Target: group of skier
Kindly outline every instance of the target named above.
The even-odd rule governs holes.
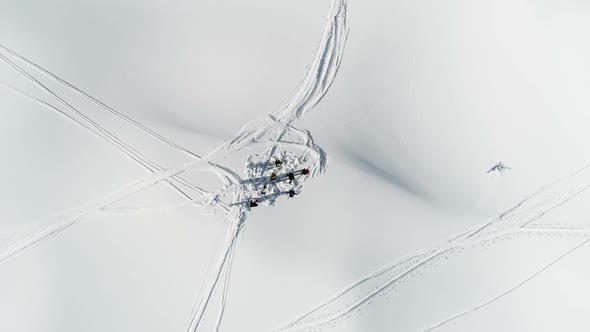
[[[270,182],[279,182],[287,180],[290,185],[296,180],[296,176],[308,175],[310,173],[310,169],[304,168],[297,171],[292,171],[282,175],[278,175],[277,171],[273,171],[270,176]],[[283,161],[278,158],[275,158],[274,163],[274,168],[279,168],[283,166]],[[298,194],[293,187],[287,193],[288,196],[292,198]],[[249,203],[249,207],[254,207],[258,206],[258,199],[251,199]],[[266,194],[270,184],[265,184],[261,192],[262,196]]]

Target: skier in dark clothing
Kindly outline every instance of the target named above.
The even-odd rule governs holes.
[[[289,172],[287,175],[288,179],[289,179],[289,183],[292,183],[295,178],[295,174],[293,172]]]
[[[291,189],[288,193],[289,197],[293,197],[299,193],[295,192],[295,190]]]
[[[275,159],[274,163],[276,167],[280,167],[283,163],[279,158],[275,158]]]
[[[266,193],[266,189],[267,191],[268,186],[266,183],[263,187],[262,191],[261,192],[262,195],[265,195]]]
[[[300,171],[302,173],[300,174],[307,175],[310,173],[309,169],[305,168]]]
[[[503,174],[504,171],[506,170],[510,170],[511,168],[507,166],[502,162],[500,162],[495,165],[489,170],[486,172],[489,173],[494,171],[498,171]]]
[[[270,179],[271,181],[276,179],[277,177],[277,173],[273,172],[270,177]]]
[[[249,205],[251,207],[257,207],[258,205],[257,200],[255,199],[251,199]]]

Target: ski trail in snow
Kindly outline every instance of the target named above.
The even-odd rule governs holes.
[[[225,268],[226,270],[224,275],[224,279],[222,290],[222,296],[218,316],[215,325],[215,331],[218,332],[220,328],[225,310],[230,280],[231,274],[232,265],[234,254],[237,246],[235,242],[230,250],[229,259],[227,263]]]
[[[238,219],[242,222],[239,224],[232,224],[230,230],[228,231],[222,254],[215,268],[215,271],[207,286],[206,291],[197,308],[191,315],[191,317],[187,331],[196,331],[203,320],[204,314],[212,298],[214,292],[228,261],[229,261],[235,244],[237,239],[240,234],[240,230],[243,225],[242,221],[245,221],[245,216],[243,213],[241,219],[238,215]]]
[[[280,147],[291,147],[312,158],[311,176],[324,173],[327,165],[327,155],[314,141],[311,133],[293,127],[294,122],[320,102],[333,82],[341,63],[348,30],[346,24],[347,1],[343,0],[333,0],[325,29],[315,57],[304,78],[294,93],[279,109],[267,116],[248,123],[235,135],[217,148],[202,157],[180,146],[94,98],[41,67],[1,45],[0,49],[54,81],[62,85],[134,127],[165,144],[196,159],[190,162],[170,170],[164,169],[90,119],[7,58],[0,54],[0,59],[47,93],[70,111],[85,121],[80,121],[51,105],[31,96],[46,107],[53,109],[106,140],[152,174],[123,187],[102,198],[76,207],[77,214],[53,224],[42,227],[24,235],[24,240],[0,252],[0,264],[39,245],[90,214],[116,211],[111,205],[164,181],[188,200],[182,204],[153,208],[131,208],[129,213],[146,213],[152,211],[161,211],[200,203],[180,189],[177,184],[190,188],[205,197],[216,193],[206,191],[179,177],[183,172],[205,166],[221,181],[226,192],[233,192],[233,203],[239,203],[248,198],[248,190],[241,177],[229,169],[215,162],[247,146],[258,145],[269,146],[254,161],[268,161]],[[547,213],[556,209],[586,191],[590,184],[558,198],[550,197],[534,202],[535,198],[556,185],[583,171],[583,169],[574,174],[533,193],[495,219],[458,236],[384,266],[347,286],[335,295],[281,327],[278,331],[291,331],[321,327],[352,313],[360,307],[370,302],[398,281],[437,258],[446,255],[455,249],[489,241],[498,237],[518,232],[529,234],[557,232],[590,236],[590,229],[543,228],[531,225]],[[216,332],[220,327],[225,309],[232,262],[237,244],[248,216],[248,208],[242,204],[227,204],[219,200],[219,206],[227,213],[226,217],[230,225],[221,254],[198,306],[192,312],[187,331],[192,332],[197,331],[205,319],[205,315],[217,288],[222,287],[220,307],[215,324]],[[336,302],[351,291],[385,277],[385,281],[365,295],[332,314],[317,318],[313,315]],[[440,323],[430,329],[435,328],[487,305],[514,291],[564,257],[589,241],[585,242],[567,252],[515,287],[485,303]],[[295,135],[300,142],[287,141],[288,135]],[[258,168],[253,174],[262,176],[265,170]]]
[[[234,201],[241,202],[248,196],[247,188],[242,179],[230,170],[213,162],[253,144],[268,144],[266,151],[259,158],[268,161],[279,146],[288,145],[311,157],[313,162],[310,167],[311,177],[325,172],[327,157],[324,151],[316,145],[310,133],[293,127],[293,122],[316,105],[324,96],[333,82],[341,62],[347,33],[346,20],[346,0],[332,0],[329,17],[315,58],[298,89],[282,107],[268,116],[251,122],[242,127],[237,134],[201,158],[172,169],[166,170],[157,165],[68,103],[24,70],[0,53],[0,59],[50,96],[84,122],[76,121],[85,128],[90,129],[124,152],[129,157],[152,172],[152,174],[120,188],[102,198],[76,207],[78,213],[74,216],[40,228],[26,234],[23,240],[0,251],[0,264],[36,247],[90,214],[104,211],[116,203],[163,181],[167,182],[175,180],[189,187],[193,184],[178,179],[182,172],[204,166],[209,166],[211,171],[221,180],[225,187],[234,190]],[[248,209],[243,203],[227,209],[227,217],[231,226],[222,252],[199,305],[191,316],[187,331],[196,331],[204,320],[204,316],[223,273],[225,276],[221,307],[216,323],[216,330],[220,326],[224,311],[232,259],[236,245],[248,214]],[[102,103],[44,69],[36,65],[5,47],[0,45],[0,49],[101,107],[129,123],[172,147],[198,158],[197,155],[179,146]],[[282,142],[284,137],[295,134],[301,142]],[[213,194],[202,191],[201,194]],[[46,108],[50,104],[43,103]]]
[[[443,247],[445,243],[451,243],[460,238],[468,237],[477,232],[486,225],[484,225],[464,233],[454,238],[449,239],[438,244],[431,248],[413,253],[405,256],[368,274],[342,289],[334,295],[323,302],[315,306],[305,313],[288,322],[284,323],[281,327],[274,329],[278,331],[289,330],[310,316],[324,307],[336,301],[348,293],[352,292],[356,288],[372,281],[376,278],[381,276],[413,260],[419,259],[421,257],[420,261],[425,263],[430,260],[424,257],[432,258],[436,256],[437,248]]]
[[[557,209],[587,191],[590,186],[590,173],[588,165],[583,168],[571,174],[537,190],[527,196],[513,207],[500,214],[498,218],[483,224],[465,233],[421,251],[406,258],[379,268],[341,290],[333,296],[308,310],[294,319],[275,329],[277,331],[297,331],[321,328],[339,321],[343,318],[355,313],[359,309],[383,294],[397,282],[418,270],[426,267],[429,263],[454,251],[468,247],[491,242],[501,237],[516,234],[542,235],[547,234],[563,234],[587,237],[590,236],[590,225],[586,228],[542,227],[530,225],[537,222],[545,215]],[[371,289],[366,293],[353,301],[342,302],[347,294],[366,285],[372,285]],[[414,264],[404,266],[406,262],[415,260]]]
[[[202,159],[186,163],[179,167],[169,170],[164,170],[152,173],[152,174],[120,188],[100,199],[79,205],[76,208],[79,212],[77,216],[61,220],[51,225],[42,227],[22,236],[27,239],[3,249],[0,253],[0,263],[3,263],[43,243],[50,238],[58,234],[78,221],[91,214],[106,208],[122,200],[176,175],[180,174],[190,168],[205,164],[213,158],[220,154],[221,150],[218,149],[213,151]]]
[[[202,209],[206,209],[207,205],[205,200],[198,200],[192,199],[189,201],[181,203],[162,206],[152,207],[106,207],[102,209],[102,215],[139,215],[159,213],[177,209],[186,207],[191,206],[198,206],[202,208]]]
[[[4,55],[0,54],[0,59],[46,93],[66,108],[81,118],[89,126],[93,128],[91,131],[115,146],[127,156],[147,170],[151,172],[158,170],[164,169],[150,160],[138,151],[120,140],[119,138],[108,131],[84,114],[72,106],[47,87],[33,77],[23,69],[5,57]],[[192,198],[173,183],[168,180],[165,181],[185,198],[190,200]],[[70,116],[68,118],[78,123],[79,121]],[[53,111],[58,108],[52,107]],[[58,112],[64,114],[63,110]],[[44,105],[48,105],[46,102]]]
[[[246,141],[241,141],[239,144],[228,141],[215,149],[200,159],[191,161],[173,169],[157,171],[150,175],[124,186],[112,192],[101,199],[80,205],[76,208],[79,212],[79,216],[62,220],[52,225],[46,226],[29,233],[23,235],[26,240],[12,245],[0,251],[0,264],[19,255],[41,244],[90,214],[104,209],[126,198],[151,187],[152,186],[182,173],[188,170],[203,166],[209,166],[214,159],[224,157],[245,145]],[[221,177],[225,176],[223,170],[213,169]],[[235,176],[231,175],[225,178],[229,179],[239,180]]]
[[[346,294],[358,287],[373,280],[374,279],[409,261],[421,256],[425,254],[424,252],[413,254],[401,258],[397,261],[382,267],[361,278],[354,282],[320,304],[315,306],[305,313],[299,316],[275,330],[287,330],[299,322],[310,316],[325,306],[330,304],[339,299]],[[428,255],[432,253],[426,253]]]
[[[123,114],[93,97],[49,71],[2,45],[0,45],[0,51],[4,51],[30,67],[63,86],[88,100],[102,109],[112,114],[157,140],[194,158],[200,158],[197,154],[173,142],[147,127]],[[214,173],[220,180],[228,185],[232,182],[227,181],[228,178],[236,178],[236,174],[227,169],[223,169],[220,165],[209,163],[214,169]],[[207,192],[197,187],[180,177],[174,177],[173,180],[203,196]],[[10,62],[9,65],[30,80],[33,79],[34,84],[39,86],[40,83],[29,75],[24,73],[24,70],[5,58]],[[118,140],[111,144],[120,144],[124,153],[128,154],[128,151],[138,151],[132,149],[128,146],[122,145],[121,141]],[[56,95],[46,87],[41,84],[41,88],[55,99]],[[151,167],[157,170],[163,169],[151,161],[147,160]],[[171,184],[174,188],[182,194],[185,198],[190,199],[182,190]],[[225,212],[229,211],[227,206],[223,202],[221,207]],[[43,103],[44,102],[25,93],[25,95]],[[63,105],[65,101],[57,99]],[[102,128],[98,128],[102,132],[107,132]],[[135,160],[137,157],[131,157]],[[65,113],[60,110],[61,113]]]
[[[512,229],[467,243],[463,243],[459,245],[441,248],[424,254],[419,253],[408,257],[390,265],[381,268],[358,280],[324,302],[316,306],[292,321],[274,330],[277,331],[305,331],[322,327],[337,321],[355,312],[362,306],[372,302],[377,297],[397,282],[411,273],[423,267],[428,263],[447,254],[457,248],[471,246],[484,243],[495,240],[500,237],[518,233],[529,234],[534,234],[536,233],[523,229]],[[352,291],[357,287],[371,280],[376,277],[386,273],[408,261],[416,258],[420,258],[418,262],[405,269],[400,273],[394,275],[384,283],[375,287],[366,295],[351,303],[348,303],[333,313],[321,315],[322,318],[310,317],[316,312],[339,299],[345,294]],[[558,229],[538,229],[539,233],[544,234],[550,234],[562,232],[568,234],[572,234],[568,230]],[[580,230],[574,234],[586,237],[590,236],[590,228]]]
[[[74,118],[72,116],[50,104],[19,89],[15,87],[4,81],[0,81],[0,83],[3,87],[28,99],[64,117],[73,122],[77,125],[87,130],[94,132],[93,128]]]
[[[241,150],[248,145],[268,145],[267,151],[259,156],[261,160],[267,161],[281,145],[298,149],[303,155],[312,158],[311,177],[325,172],[327,157],[324,151],[316,145],[310,132],[294,128],[292,123],[316,105],[324,96],[333,82],[341,62],[347,34],[346,19],[346,0],[332,0],[330,14],[316,55],[304,78],[290,99],[269,116],[249,122],[239,130],[237,134],[199,159],[191,161],[173,169],[164,169],[121,140],[64,100],[24,70],[0,53],[0,59],[50,96],[83,121],[74,121],[110,142],[136,162],[149,170],[152,174],[120,188],[102,198],[80,205],[74,209],[79,212],[73,216],[39,228],[23,235],[23,240],[0,251],[0,264],[36,247],[90,214],[107,211],[112,205],[122,200],[161,182],[176,181],[204,195],[215,195],[199,188],[179,177],[183,172],[206,166],[219,178],[226,190],[233,190],[234,202],[241,202],[249,196],[248,189],[239,176],[227,168],[214,162]],[[192,314],[187,331],[196,331],[204,320],[204,316],[223,273],[224,277],[221,307],[216,323],[216,330],[220,326],[224,310],[230,271],[235,248],[249,211],[245,204],[233,204],[231,208],[226,205],[227,218],[231,226],[219,260],[198,307]],[[48,71],[5,47],[0,45],[1,50],[109,112],[160,141],[195,158],[200,158],[196,154],[179,146],[111,108]],[[72,118],[72,117],[45,102],[33,97],[44,106]],[[289,135],[295,135],[301,142],[289,142],[283,139]]]
[[[333,0],[331,4],[330,13],[317,53],[301,84],[291,98],[281,107],[269,116],[251,122],[242,127],[239,135],[229,141],[228,148],[232,148],[250,140],[259,142],[266,133],[271,132],[271,137],[267,139],[270,146],[256,161],[268,162],[275,152],[279,141],[288,134],[293,132],[304,137],[304,146],[308,151],[312,151],[316,154],[310,170],[312,176],[323,173],[325,169],[327,160],[325,152],[314,143],[311,134],[294,128],[291,124],[304,113],[308,111],[321,100],[334,80],[342,58],[346,36],[348,31],[346,25],[346,0]],[[228,257],[240,235],[246,216],[244,208],[241,207],[229,232],[230,238],[222,253],[217,267],[204,296],[196,310],[192,313],[187,332],[195,332],[199,327],[219,281],[220,275],[228,261]],[[234,196],[238,201],[243,200],[246,187],[242,183],[242,191]],[[325,58],[328,53],[337,60],[326,62]],[[262,176],[265,171],[259,168],[255,171],[255,175]],[[277,133],[272,134],[273,130]],[[226,300],[222,299],[222,303]]]
[[[2,55],[0,53],[0,59],[52,97],[69,110],[84,120],[85,124],[53,106],[37,98],[31,96],[21,91],[23,95],[29,98],[40,103],[44,106],[65,116],[69,119],[81,125],[108,142],[114,146],[145,169],[151,172],[163,170],[161,166],[151,160],[137,150],[125,143],[105,129],[89,117],[70,105],[64,100],[17,65]],[[215,173],[221,181],[229,184],[228,178],[233,178],[235,183],[237,180],[234,173],[217,165],[211,164],[216,169]],[[206,191],[196,186],[179,176],[174,176],[171,180],[192,190],[202,196],[207,195]],[[171,181],[167,179],[166,182],[184,198],[188,200],[192,200],[190,196]],[[199,156],[179,147],[173,143],[160,136],[156,136],[171,146],[176,146],[180,150],[189,153],[192,157],[200,158]],[[148,132],[152,135],[150,130],[133,121],[133,125]],[[221,203],[221,208],[228,213],[228,208],[225,203]],[[107,108],[115,112],[112,108]],[[15,90],[20,91],[20,90],[13,88]]]
[[[590,239],[587,239],[573,248],[567,251],[556,258],[521,282],[506,291],[495,297],[479,305],[454,316],[440,322],[424,330],[425,332],[434,330],[446,324],[464,316],[474,312],[490,304],[491,304],[507,295],[508,295],[524,285],[528,282],[533,279],[558,262],[573,252],[578,249],[590,242]]]
[[[21,68],[5,57],[0,54],[0,59],[52,97],[65,107],[84,120],[84,123],[51,105],[37,98],[31,96],[15,88],[11,87],[13,91],[19,91],[22,95],[26,96],[39,103],[43,106],[55,111],[94,133],[115,146],[133,160],[145,168],[153,173],[157,171],[164,172],[163,168],[148,159],[136,150],[130,147],[115,136],[69,104],[60,97]],[[46,238],[56,235],[98,208],[104,209],[109,205],[113,204],[128,196],[128,195],[114,200],[107,205],[98,207],[88,207],[86,203],[77,208],[81,210],[80,217],[67,219],[55,225],[45,225],[36,230],[20,235],[26,240],[22,243],[14,245],[0,252],[0,262],[16,257],[20,251],[25,251],[34,247],[44,242]],[[214,174],[224,183],[228,186],[239,182],[239,177],[228,169],[213,163],[209,160],[206,161],[213,169]],[[162,179],[168,182],[170,178],[204,196],[210,194],[176,175],[181,174],[182,170],[173,175]],[[193,201],[190,196],[174,184],[168,183],[184,197],[190,201]],[[220,208],[226,212],[230,212],[227,204],[221,201],[216,201]],[[152,185],[161,181],[157,180]],[[193,166],[198,165],[195,162]]]
[[[146,169],[151,170],[150,166],[144,164],[119,146],[116,142],[104,136],[94,128],[82,122],[61,110],[50,104],[6,83],[0,80],[0,84],[8,89],[21,95],[37,103],[43,107],[47,108],[65,117],[73,122],[77,125],[90,131],[111,144],[137,162]],[[177,189],[182,196],[189,200],[186,204],[179,204],[174,207],[150,208],[145,208],[145,210],[161,211],[177,207],[182,207],[192,205],[196,205],[205,206],[204,202],[200,202],[192,198],[174,184],[170,183],[171,186]],[[144,213],[145,211],[139,208],[135,209],[130,208],[125,212],[129,213]],[[203,196],[204,192],[191,184],[186,187],[194,190]],[[224,202],[219,202],[220,208],[226,212],[230,210]],[[185,180],[183,179],[179,183],[184,184]]]
[[[130,118],[93,97],[49,71],[15,52],[5,46],[0,44],[0,51],[4,51],[28,66],[43,74],[47,77],[72,91],[108,112],[118,117],[126,122],[143,131],[149,135],[166,144],[195,158],[199,158],[199,156],[193,152],[171,141],[152,130],[144,126],[140,123]]]

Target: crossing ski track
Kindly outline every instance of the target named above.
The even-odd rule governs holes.
[[[248,123],[241,128],[238,133],[208,153],[201,156],[181,146],[93,97],[40,66],[0,44],[0,60],[59,104],[59,108],[3,82],[5,88],[67,119],[93,133],[114,147],[150,174],[115,190],[103,197],[57,213],[36,222],[39,226],[32,231],[21,234],[14,234],[4,239],[10,244],[4,248],[0,243],[0,263],[4,263],[38,246],[91,214],[107,215],[120,213],[137,214],[164,211],[191,205],[216,208],[223,212],[229,225],[219,258],[212,268],[207,269],[208,278],[190,314],[186,331],[195,332],[201,328],[212,305],[216,293],[220,294],[219,307],[213,323],[215,331],[219,331],[225,310],[233,259],[249,214],[248,199],[252,191],[239,174],[221,164],[223,159],[246,148],[259,147],[264,152],[249,157],[248,162],[258,166],[249,169],[247,176],[264,176],[265,169],[262,165],[276,155],[279,149],[288,147],[311,159],[310,169],[312,178],[325,172],[328,160],[325,152],[316,145],[310,132],[293,126],[294,122],[320,102],[334,81],[342,60],[348,29],[346,20],[347,0],[333,0],[324,31],[314,58],[303,79],[291,95],[273,112]],[[410,278],[418,270],[427,268],[428,264],[460,249],[483,244],[513,234],[545,235],[563,234],[586,238],[590,237],[590,227],[569,228],[556,226],[544,227],[542,217],[584,194],[590,186],[589,166],[535,191],[494,219],[459,235],[410,254],[375,270],[345,287],[334,295],[278,328],[274,331],[318,330],[338,322],[380,297],[402,280]],[[135,128],[173,149],[190,157],[191,161],[171,169],[166,169],[112,133],[84,112],[74,107],[16,62],[20,62],[31,70],[62,86]],[[164,183],[184,199],[183,203],[157,207],[114,208],[113,205],[159,183]],[[486,306],[507,295],[590,241],[585,240],[546,265],[526,279],[499,295],[489,300],[433,325],[425,330],[430,331]],[[216,175],[222,188],[217,191],[207,191],[182,177],[183,173],[190,170],[204,170]],[[369,290],[352,301],[343,300],[357,290],[365,287]],[[222,198],[231,193],[231,199],[228,203]]]
[[[347,0],[333,0],[324,32],[314,59],[304,78],[297,88],[291,98],[270,115],[261,120],[271,124],[264,127],[264,131],[271,129],[274,133],[269,141],[270,146],[258,158],[251,156],[248,160],[255,165],[260,165],[250,172],[250,176],[263,176],[265,171],[262,165],[275,155],[279,145],[285,144],[284,139],[288,134],[293,133],[304,140],[299,145],[305,148],[300,153],[311,156],[313,161],[309,168],[313,177],[325,172],[327,164],[327,157],[324,151],[315,144],[309,131],[295,129],[292,125],[294,121],[311,109],[322,99],[333,82],[341,63],[348,31],[346,23],[347,5]],[[225,272],[225,278],[223,294],[226,294],[231,264],[227,264],[233,256],[234,247],[239,239],[246,217],[246,210],[240,205],[233,219],[232,228],[229,232],[221,256],[198,307],[193,311],[187,331],[193,332],[198,330],[221,276]],[[241,129],[242,134],[237,136],[230,141],[230,145],[238,144],[251,136],[257,137],[252,141],[260,141],[261,129],[256,123],[249,123]],[[221,313],[216,322],[215,331],[219,330],[226,299],[222,297]],[[244,200],[245,185],[242,183],[242,189],[235,198],[239,201]]]
[[[248,147],[257,146],[265,149],[263,153],[248,158],[249,162],[257,161],[258,166],[271,159],[282,146],[297,150],[309,160],[310,178],[322,174],[327,167],[327,155],[314,141],[311,132],[295,128],[292,124],[321,100],[333,82],[341,63],[348,31],[346,23],[347,0],[332,0],[325,28],[313,61],[303,79],[291,96],[271,114],[252,121],[243,126],[238,133],[205,155],[201,156],[173,142],[86,93],[47,70],[0,44],[0,60],[59,104],[61,109],[5,83],[3,85],[26,99],[62,116],[97,135],[151,174],[119,188],[105,196],[58,213],[35,223],[38,227],[26,233],[12,235],[8,246],[0,248],[0,263],[4,263],[38,246],[89,215],[103,213],[119,202],[159,183],[165,183],[184,198],[185,203],[154,209],[159,210],[171,209],[188,205],[212,205],[224,212],[229,228],[221,253],[208,281],[198,304],[191,313],[187,331],[197,331],[205,319],[205,314],[213,301],[213,295],[221,281],[221,304],[215,323],[215,331],[219,330],[223,318],[230,277],[232,259],[250,211],[246,203],[251,193],[241,176],[216,162]],[[110,132],[89,116],[73,106],[19,65],[13,59],[20,62],[35,72],[73,92],[136,129],[178,151],[190,156],[193,160],[171,169],[166,169]],[[218,192],[209,192],[184,179],[181,175],[186,171],[203,169],[212,172],[218,179],[222,187]],[[259,166],[248,174],[262,176],[265,170]],[[129,213],[146,212],[142,207],[125,211]],[[226,194],[232,194],[231,202],[226,202],[221,199]],[[202,200],[194,199],[191,194],[201,195]],[[287,140],[292,135],[296,140]]]
[[[325,327],[334,325],[357,312],[364,306],[385,295],[391,288],[404,279],[410,278],[418,269],[424,269],[432,262],[459,250],[491,242],[500,238],[516,234],[539,235],[565,235],[585,238],[590,237],[590,226],[574,228],[554,226],[544,228],[542,220],[543,216],[556,210],[585,193],[590,187],[590,164],[581,169],[533,192],[512,207],[501,213],[496,219],[485,223],[457,236],[435,244],[432,247],[415,252],[377,269],[348,285],[331,297],[274,330],[278,332],[295,331],[318,331]],[[516,289],[535,277],[572,252],[584,245],[590,240],[587,240],[564,253],[518,285]],[[490,301],[434,325],[426,330],[430,331],[463,316],[497,300],[496,297]],[[362,287],[367,287],[369,291],[351,301],[345,301],[345,297]],[[501,294],[498,298],[509,294],[513,290],[508,290],[505,294]]]

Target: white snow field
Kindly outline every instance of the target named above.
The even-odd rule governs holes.
[[[0,89],[2,172],[0,223],[0,331],[281,331],[588,331],[590,228],[590,130],[590,63],[590,6],[582,1],[521,0],[477,1],[322,0],[280,1],[154,1],[124,0],[89,1],[24,0],[0,3]],[[309,168],[289,185],[285,174]],[[487,172],[501,161],[510,169]],[[275,156],[285,163],[279,168],[273,166]],[[299,195],[287,198],[291,188]],[[254,197],[260,206],[248,206]]]

